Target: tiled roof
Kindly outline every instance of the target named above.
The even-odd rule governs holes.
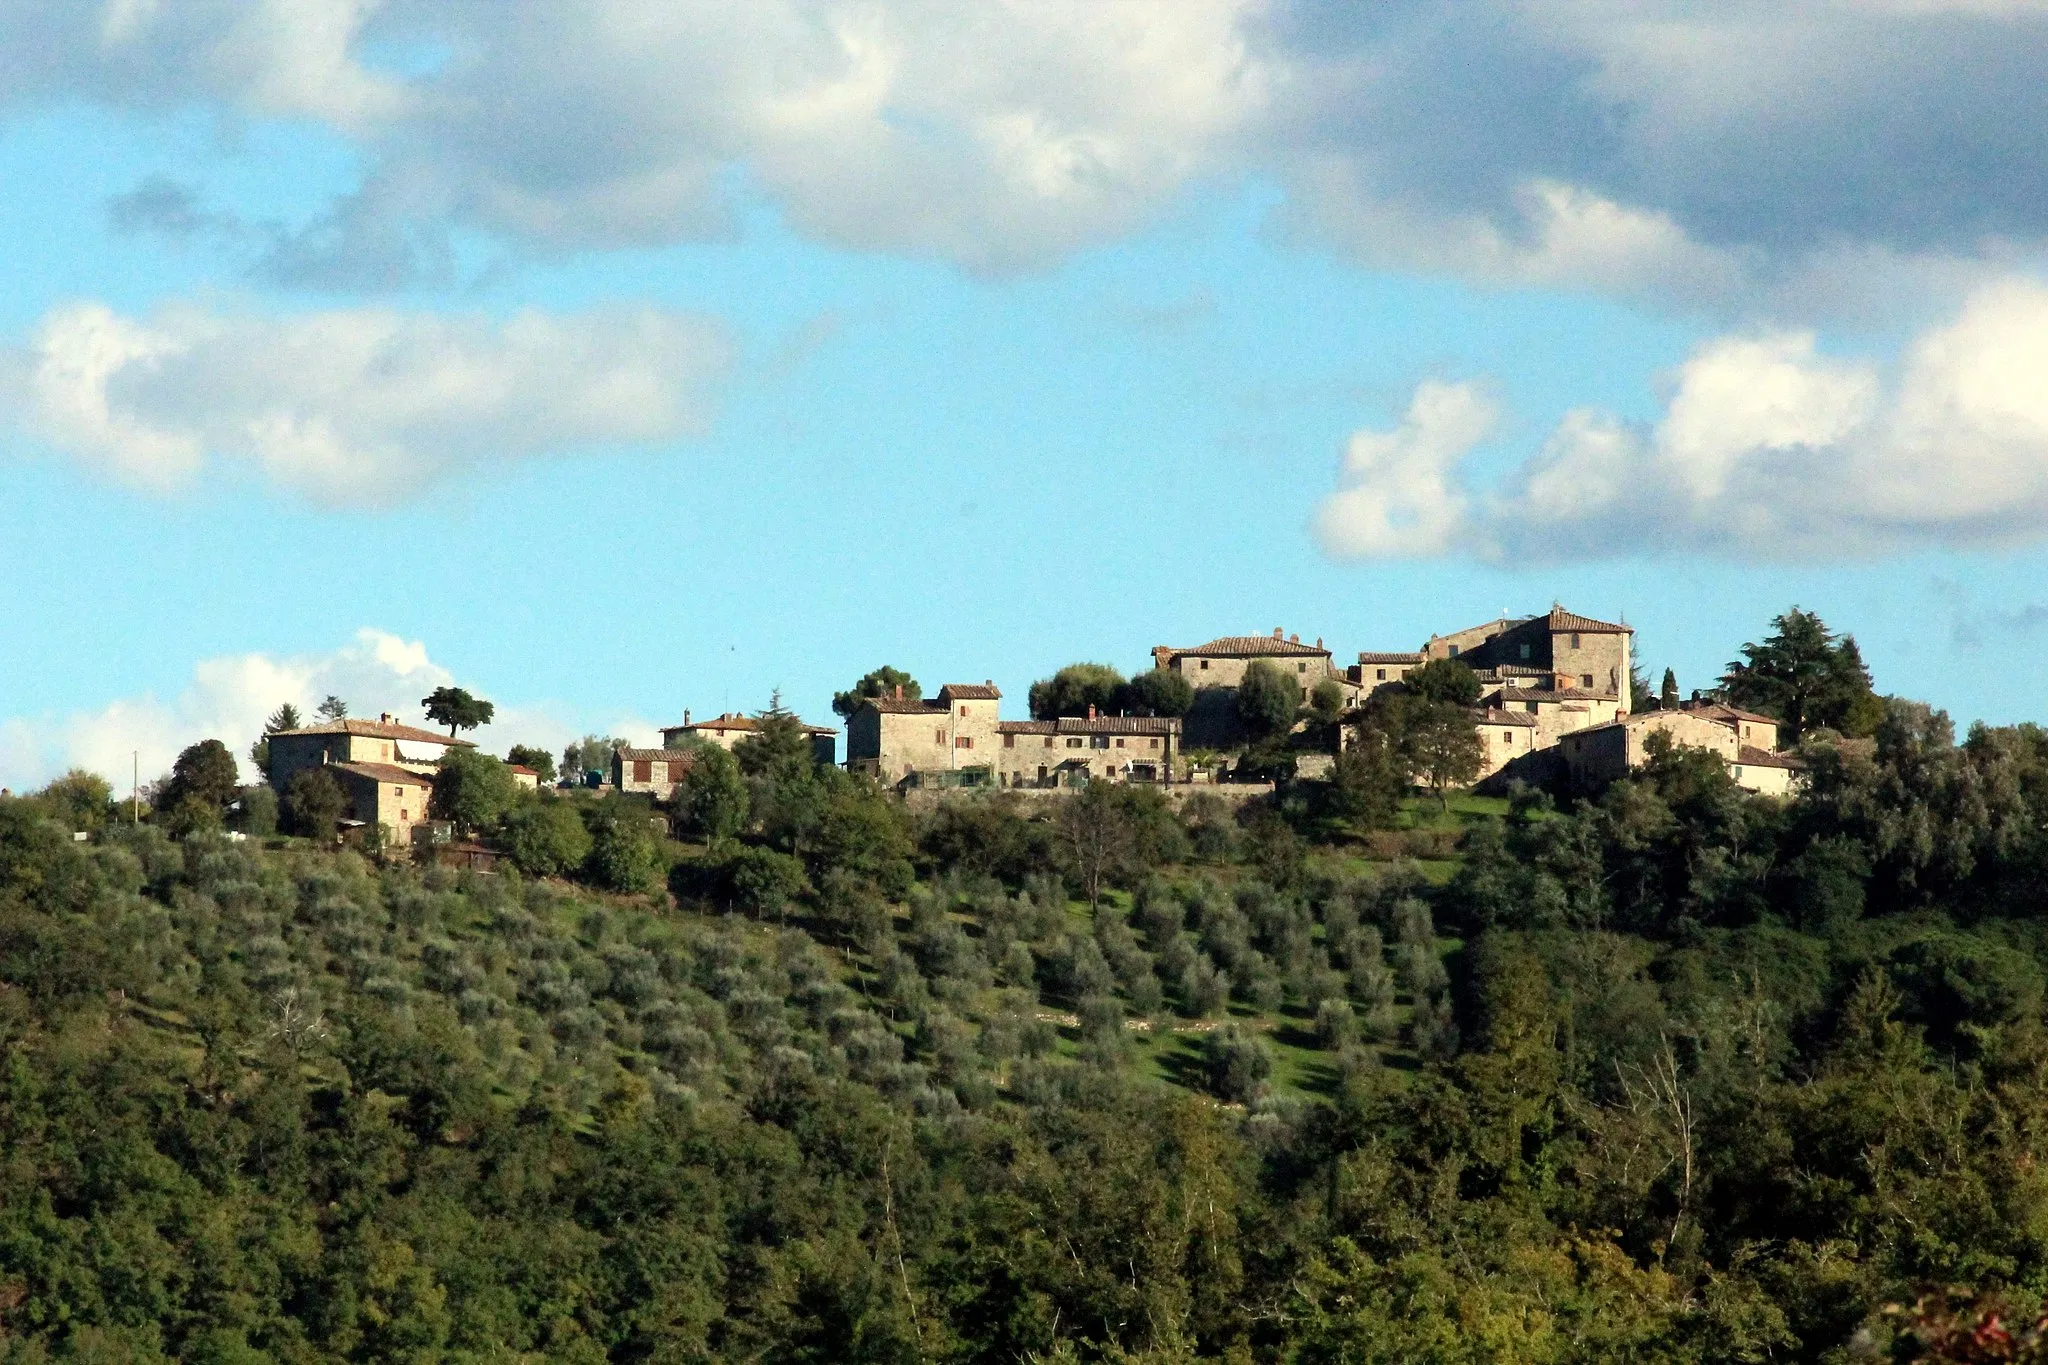
[[[1533,728],[1538,725],[1538,718],[1531,713],[1506,711],[1495,708],[1487,708],[1473,712],[1478,723],[1489,725],[1512,725]]]
[[[447,746],[474,747],[472,742],[394,722],[374,721],[346,718],[322,725],[277,732],[265,738],[345,734],[362,737],[402,740]]]
[[[1782,723],[1775,718],[1733,707],[1723,703],[1680,706],[1680,710],[1722,720],[1732,720],[1777,726]]]
[[[949,683],[940,687],[939,697],[957,700],[999,700],[1002,694],[999,689],[991,683],[981,684],[965,684]]]
[[[508,769],[515,774],[538,777],[538,771],[525,765],[517,764],[507,764]]]
[[[1618,698],[1612,693],[1592,691],[1576,688],[1512,688],[1498,690],[1494,695],[1519,701],[1547,702],[1590,701],[1618,702]]]
[[[383,783],[400,783],[416,786],[429,787],[433,784],[431,776],[390,764],[371,762],[353,762],[328,765],[336,769]]]
[[[1181,722],[1178,718],[1152,717],[1100,716],[1094,718],[1080,717],[1062,717],[1055,720],[999,721],[996,728],[999,733],[1035,734],[1113,734],[1174,735],[1181,733]]]
[[[943,703],[933,700],[885,697],[861,699],[860,705],[884,714],[943,714],[946,708]]]
[[[1219,637],[1199,646],[1179,648],[1160,647],[1154,651],[1156,659],[1162,649],[1169,656],[1248,657],[1285,656],[1328,656],[1330,651],[1318,645],[1308,645],[1277,637],[1252,635]]]
[[[614,751],[617,756],[629,761],[658,761],[690,763],[694,761],[694,751],[687,749],[651,749],[621,748]]]
[[[1739,750],[1737,761],[1740,765],[1770,767],[1802,771],[1807,766],[1804,761],[1794,756],[1775,752],[1744,744]]]
[[[1358,664],[1416,664],[1421,662],[1423,657],[1419,652],[1412,653],[1392,652],[1360,652],[1357,657]]]
[[[1553,632],[1606,633],[1632,634],[1634,629],[1623,624],[1608,623],[1571,613],[1560,606],[1554,606],[1548,616],[1548,628]]]
[[[758,718],[739,713],[726,713],[707,721],[695,721],[682,725],[663,727],[663,734],[701,730],[754,732],[758,727]],[[831,728],[803,725],[804,730],[813,735],[836,735],[837,731]]]

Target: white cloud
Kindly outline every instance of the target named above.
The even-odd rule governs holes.
[[[1497,408],[1476,386],[1429,381],[1418,387],[1402,424],[1392,432],[1357,432],[1349,441],[1340,473],[1340,488],[1321,505],[1313,525],[1316,537],[1328,553],[1340,557],[1403,557],[1436,555],[1449,547],[1466,517],[1467,497],[1454,479],[1458,463],[1491,431],[1497,419]]]
[[[187,485],[211,459],[247,466],[274,482],[326,504],[388,505],[441,475],[506,459],[551,456],[602,446],[657,442],[700,431],[708,417],[707,392],[729,363],[722,330],[704,319],[645,308],[560,316],[525,311],[504,321],[363,307],[278,318],[172,305],[145,320],[123,318],[99,303],[61,307],[45,317],[29,347],[10,356],[0,394],[22,425],[63,452],[131,483],[162,490]]]
[[[1538,453],[1495,488],[1477,490],[1457,476],[1461,462],[1488,430],[1480,422],[1425,424],[1416,417],[1448,387],[1426,383],[1401,429],[1353,436],[1336,491],[1324,502],[1317,526],[1325,550],[1338,557],[1383,558],[1461,552],[1487,558],[1597,558],[1687,551],[1766,558],[1838,556],[1924,546],[1979,547],[2039,538],[2048,510],[2048,286],[2017,278],[1978,290],[1954,320],[1921,336],[1888,386],[1875,365],[1822,356],[1809,333],[1719,338],[1700,347],[1671,377],[1672,394],[1659,421],[1644,428],[1589,409],[1567,414]],[[1426,531],[1400,532],[1384,509],[1404,507]]]
[[[454,674],[430,658],[425,643],[366,627],[348,644],[328,654],[282,658],[257,652],[199,661],[183,691],[166,702],[150,694],[115,700],[100,708],[66,714],[0,718],[0,786],[29,791],[74,766],[99,773],[125,792],[137,754],[144,784],[167,772],[180,749],[206,738],[220,738],[240,762],[244,781],[257,780],[245,756],[270,715],[288,701],[310,720],[315,707],[329,694],[343,697],[355,717],[389,714],[408,724],[426,725],[419,701],[436,687],[459,684]],[[552,706],[499,706],[492,724],[463,736],[500,754],[517,742],[557,749],[584,732]],[[652,726],[639,718],[616,718],[602,730],[644,743],[656,743]]]
[[[1313,0],[1178,0],[1168,3],[761,0],[741,5],[525,0],[0,0],[0,100],[92,99],[151,111],[192,105],[323,121],[362,152],[366,179],[315,222],[277,240],[268,267],[292,279],[387,286],[447,265],[451,229],[481,230],[519,252],[648,246],[731,231],[734,206],[763,196],[803,233],[844,247],[937,256],[983,272],[1033,268],[1143,226],[1189,184],[1250,177],[1284,185],[1295,228],[1360,260],[1510,284],[1564,287],[1772,314],[1820,296],[1847,308],[2039,250],[2048,232],[2048,149],[2034,133],[2048,117],[2048,6],[2023,0],[1871,0],[1825,4],[1460,0],[1350,6]]]

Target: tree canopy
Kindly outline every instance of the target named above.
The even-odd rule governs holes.
[[[505,757],[508,764],[530,768],[535,772],[542,783],[552,782],[557,776],[554,756],[546,749],[525,745],[513,745]]]
[[[914,700],[922,697],[921,684],[908,673],[886,664],[865,674],[850,688],[834,695],[832,710],[843,718],[850,718],[859,708],[863,700],[893,696],[900,687],[903,699]]]
[[[1255,742],[1283,734],[1293,725],[1301,706],[1301,687],[1295,676],[1265,659],[1256,659],[1247,668],[1235,694],[1235,710],[1240,723]]]
[[[1194,688],[1185,676],[1175,669],[1155,667],[1132,678],[1125,689],[1127,704],[1117,708],[1164,717],[1178,718],[1186,715],[1194,702]]]
[[[450,738],[454,738],[459,730],[474,729],[489,723],[495,711],[493,703],[474,696],[460,688],[444,686],[436,689],[420,702],[428,718],[435,723],[448,726]]]
[[[1125,677],[1110,665],[1084,662],[1066,665],[1049,678],[1033,682],[1028,693],[1028,708],[1033,719],[1053,719],[1065,716],[1086,716],[1092,706],[1100,713],[1111,714],[1119,710],[1124,699]]]
[[[335,694],[328,694],[316,709],[316,716],[325,721],[336,721],[346,718],[350,712],[346,702]]]
[[[1454,658],[1431,659],[1408,673],[1403,681],[1405,687],[1412,693],[1427,700],[1468,707],[1477,703],[1482,691],[1481,683],[1465,660]]]
[[[1816,614],[1793,608],[1772,620],[1773,632],[1762,641],[1743,645],[1741,659],[1730,662],[1721,680],[1728,702],[1776,717],[1784,725],[1783,741],[1795,744],[1809,729],[1826,728],[1857,737],[1872,734],[1882,719],[1883,706],[1872,690],[1870,676],[1852,636],[1836,637]]]

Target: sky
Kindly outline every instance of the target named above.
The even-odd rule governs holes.
[[[0,663],[0,785],[27,790],[74,766],[148,782],[198,738],[243,752],[281,701],[417,719],[428,690],[458,684],[498,705],[485,745],[546,744],[782,702],[826,722],[832,693],[885,662],[925,682],[995,680],[1018,715],[1028,683],[1078,659],[1145,668],[1151,647],[1282,628],[1348,657],[1551,604],[1635,626],[1639,658],[1700,688],[1795,603],[1857,637],[1880,690],[1928,699],[1965,723],[2040,719],[2048,613],[2048,2],[2001,0],[1290,3],[1286,0],[653,3],[647,0],[0,0]]]

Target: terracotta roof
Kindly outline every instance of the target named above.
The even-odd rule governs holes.
[[[450,738],[446,735],[395,722],[375,721],[347,718],[322,725],[277,732],[265,738],[346,734],[355,736],[430,743],[446,746],[475,747],[471,741]]]
[[[882,714],[943,714],[946,708],[943,703],[936,700],[884,697],[861,699],[860,707],[871,708]]]
[[[415,771],[389,764],[372,762],[352,762],[327,765],[336,769],[383,783],[402,783],[408,785],[427,787],[432,786],[432,777]]]
[[[1560,606],[1553,606],[1548,616],[1548,628],[1553,632],[1606,633],[1632,634],[1634,629],[1623,624],[1608,623],[1571,613]]]
[[[1775,752],[1744,744],[1739,749],[1737,763],[1746,766],[1759,766],[1803,771],[1807,766],[1804,761],[1794,756]]]
[[[1596,701],[1617,702],[1618,698],[1612,693],[1592,691],[1576,688],[1513,688],[1500,690],[1495,694],[1502,697],[1511,697],[1518,701],[1552,702],[1575,701]]]
[[[1495,708],[1485,708],[1474,712],[1476,718],[1479,723],[1487,725],[1512,725],[1533,728],[1538,725],[1537,717],[1531,713],[1506,711]]]
[[[517,764],[508,764],[508,769],[516,774],[538,777],[538,771],[525,765]]]
[[[1160,657],[1162,650],[1168,656],[1252,657],[1279,656],[1328,656],[1330,651],[1318,645],[1306,645],[1299,642],[1271,636],[1250,635],[1219,637],[1199,646],[1178,648],[1161,646],[1154,649],[1155,658]]]
[[[1002,694],[999,689],[991,683],[981,684],[964,684],[951,683],[941,686],[938,696],[958,700],[999,700]]]
[[[629,761],[658,761],[690,763],[694,761],[694,751],[687,749],[651,749],[621,748],[614,751],[615,755]]]
[[[1421,663],[1423,656],[1418,652],[1410,653],[1394,652],[1360,652],[1357,657],[1358,664],[1412,664]]]
[[[1175,735],[1181,732],[1181,722],[1178,718],[1150,717],[1100,716],[1094,718],[1080,717],[1062,717],[1055,720],[999,721],[996,728],[999,733],[1038,734],[1120,734]]]
[[[662,727],[664,734],[701,730],[753,732],[758,728],[758,718],[740,713],[726,713],[706,721],[695,721],[681,725]],[[825,727],[803,725],[804,730],[813,735],[836,735],[838,731]]]
[[[1680,706],[1680,710],[1724,720],[1733,720],[1777,726],[1783,723],[1775,718],[1733,707],[1723,703]]]

